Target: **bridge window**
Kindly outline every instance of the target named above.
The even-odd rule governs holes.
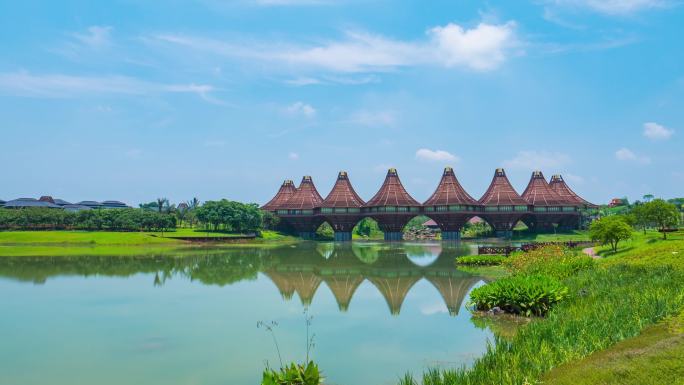
[[[498,211],[498,207],[496,206],[486,206],[485,209],[485,211],[489,212]]]
[[[397,207],[397,211],[400,212],[408,212],[409,208],[407,207]]]
[[[360,211],[360,209],[358,208],[348,208],[347,211],[349,213],[359,213]]]
[[[436,211],[439,212],[444,212],[448,210],[448,207],[446,206],[436,206]]]
[[[528,207],[524,205],[517,205],[516,207],[515,205],[514,211],[528,211]]]
[[[309,209],[307,210],[300,210],[300,214],[305,215],[311,215],[313,214],[313,210]]]
[[[277,209],[277,214],[282,215],[286,215],[288,214],[288,210],[284,209],[279,209],[278,211]]]
[[[547,210],[547,208],[545,207],[540,207],[536,206],[535,208],[534,206],[534,211],[537,212],[546,212]]]
[[[499,206],[499,211],[501,211],[508,212],[513,211],[513,206]]]
[[[576,208],[571,206],[566,206],[562,208],[562,211],[567,212],[572,212],[576,211]]]
[[[459,205],[450,205],[449,207],[449,211],[459,211],[463,208]]]
[[[432,206],[427,206],[426,208],[425,206],[425,211],[427,212],[431,212],[435,211],[435,208]]]
[[[325,208],[321,208],[321,212],[325,214],[334,212],[332,208],[323,207]]]
[[[561,211],[560,210],[561,208],[559,207],[548,207],[548,211],[555,212]]]
[[[345,213],[347,212],[347,208],[335,208],[334,211],[336,213]]]

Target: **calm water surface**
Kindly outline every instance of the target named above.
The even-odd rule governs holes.
[[[490,331],[476,327],[464,305],[470,290],[483,283],[483,278],[454,268],[454,257],[470,253],[470,247],[437,244],[305,243],[271,249],[245,248],[202,250],[150,257],[0,257],[0,384],[14,385],[135,384],[258,384],[265,361],[278,367],[278,357],[270,335],[256,327],[257,321],[277,321],[276,334],[284,360],[304,360],[306,346],[304,308],[314,317],[311,331],[316,334],[313,354],[330,384],[396,384],[398,377],[407,371],[418,373],[429,367],[455,367],[469,363],[484,352]]]

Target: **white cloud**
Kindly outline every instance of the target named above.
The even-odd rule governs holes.
[[[634,152],[629,149],[625,148],[621,148],[615,152],[615,156],[617,160],[622,161],[633,162],[643,164],[647,164],[651,163],[651,159],[649,157],[635,154]]]
[[[308,104],[301,102],[295,102],[285,108],[285,112],[290,115],[297,116],[302,116],[307,118],[311,118],[315,116],[317,112],[315,108]]]
[[[502,24],[481,23],[471,29],[452,23],[431,28],[427,32],[427,39],[415,41],[394,39],[371,33],[348,31],[344,39],[325,42],[314,45],[305,45],[288,43],[228,42],[222,40],[173,34],[162,34],[154,37],[156,41],[217,55],[245,60],[252,65],[255,60],[275,66],[277,70],[288,70],[304,71],[319,70],[342,73],[377,72],[389,71],[411,66],[428,66],[461,67],[482,71],[492,70],[500,66],[507,58],[511,49],[517,45],[514,21]]]
[[[548,2],[549,4],[563,7],[582,8],[609,15],[625,15],[651,9],[663,8],[668,6],[670,2],[666,0],[553,0]]]
[[[643,125],[644,128],[643,135],[648,138],[652,140],[667,140],[673,135],[675,131],[657,123],[653,122],[648,122]]]
[[[557,169],[570,163],[571,159],[567,154],[555,152],[539,151],[520,151],[511,159],[506,160],[502,163],[505,168],[525,170],[540,170]]]
[[[428,31],[436,48],[436,54],[442,64],[447,67],[462,65],[477,70],[490,70],[495,68],[505,61],[507,52],[515,39],[515,22],[509,22],[502,25],[494,25],[482,23],[475,28],[467,30],[456,24],[450,23],[443,27],[436,27]]]
[[[56,98],[61,98],[95,94],[111,94],[140,95],[158,93],[189,93],[196,94],[208,101],[218,102],[208,95],[215,90],[211,85],[184,84],[163,84],[149,82],[130,77],[114,75],[110,76],[79,76],[59,74],[46,74],[36,75],[23,71],[18,72],[0,73],[0,93],[29,97]]]
[[[442,150],[433,150],[422,148],[417,150],[415,155],[416,159],[424,161],[439,162],[458,162],[460,158],[446,151]]]
[[[96,49],[102,48],[110,45],[111,43],[110,34],[111,36],[112,27],[106,26],[92,26],[88,28],[87,33],[82,34],[78,33],[74,33],[73,36],[74,38],[84,45]]]
[[[387,110],[374,111],[362,110],[356,112],[352,114],[351,118],[351,122],[355,124],[372,127],[384,126],[391,127],[395,125],[397,120],[396,112]]]
[[[288,155],[288,158],[291,160],[298,160],[300,157],[298,153],[294,152],[290,152]]]

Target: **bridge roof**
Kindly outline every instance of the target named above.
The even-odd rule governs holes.
[[[522,196],[528,203],[537,206],[563,206],[565,200],[550,187],[541,171],[534,171],[528,184]]]
[[[282,207],[285,202],[292,197],[292,195],[296,192],[296,188],[292,180],[285,180],[274,197],[268,202],[261,207],[264,210],[276,210]]]
[[[410,196],[403,186],[400,180],[396,169],[390,167],[383,184],[373,198],[366,203],[366,206],[372,207],[375,206],[420,206],[420,203]]]
[[[335,208],[336,207],[348,207],[357,208],[363,206],[365,203],[355,191],[350,182],[347,174],[345,171],[341,171],[333,188],[325,199],[321,205],[321,207]]]
[[[323,200],[316,188],[310,176],[304,176],[299,186],[294,193],[281,207],[284,209],[312,209],[315,207],[319,207]]]
[[[425,201],[424,205],[428,206],[441,205],[476,205],[478,202],[468,194],[458,181],[452,168],[447,166],[444,170],[441,180],[434,193]]]
[[[478,203],[485,205],[497,206],[502,205],[526,205],[528,204],[515,190],[512,186],[507,177],[504,169],[500,168],[495,171],[494,177],[487,190],[480,199]]]
[[[568,204],[575,206],[598,207],[598,206],[594,204],[589,202],[582,198],[571,189],[569,187],[565,182],[561,175],[553,175],[551,179],[550,184],[551,189],[559,195],[567,205]]]

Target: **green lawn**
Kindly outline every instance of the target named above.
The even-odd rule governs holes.
[[[127,245],[178,244],[181,242],[173,239],[151,236],[156,233],[134,232],[116,232],[74,231],[6,231],[0,233],[0,245],[43,245],[50,244],[57,245],[62,244],[99,245]]]
[[[684,312],[677,317],[670,318],[643,330],[639,336],[625,340],[616,344],[610,348],[593,354],[582,360],[566,364],[554,369],[544,377],[543,383],[547,385],[591,385],[595,384],[614,385],[643,385],[684,384]]]
[[[566,232],[554,234],[515,234],[512,239],[513,241],[532,242],[553,242],[576,241],[589,241],[590,239],[587,231],[575,230],[577,231]]]

